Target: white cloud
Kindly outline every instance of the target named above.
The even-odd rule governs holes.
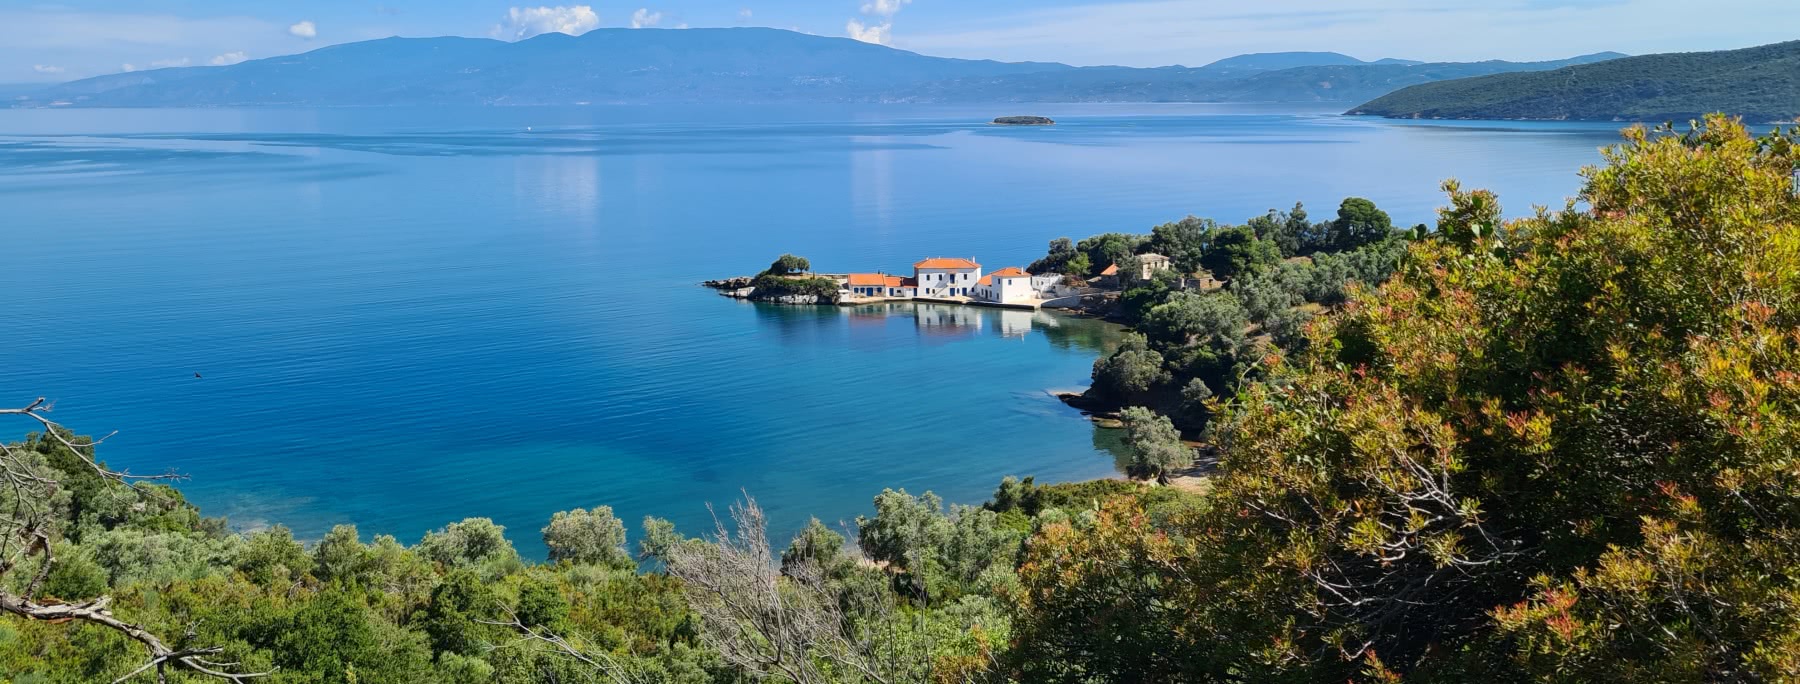
[[[562,33],[570,35],[579,35],[598,27],[600,18],[589,5],[526,8],[512,7],[505,22],[495,26],[490,33],[493,37],[520,40],[548,33]]]
[[[739,10],[737,16],[740,21],[748,21],[753,17],[753,13],[752,9],[746,7]]]
[[[247,60],[248,57],[245,51],[234,51],[218,55],[209,60],[209,64],[213,66],[223,66],[236,64]]]
[[[912,0],[871,0],[862,6],[861,10],[864,14],[890,18],[899,12],[906,5]]]
[[[879,24],[865,25],[860,21],[853,18],[848,21],[846,29],[848,37],[862,42],[883,45],[889,44],[891,40],[891,31],[892,23],[885,21]]]
[[[187,66],[192,62],[188,57],[152,60],[147,67],[143,67],[134,63],[122,63],[118,69],[123,72],[133,72],[145,68],[150,69]],[[243,52],[233,53],[239,57],[236,61],[243,61]],[[219,64],[218,60],[227,56],[215,57],[215,64]],[[62,68],[56,68],[59,73]],[[48,73],[40,71],[40,73]]]
[[[65,71],[64,67],[53,65],[45,65],[40,64],[32,66],[33,72],[44,74],[59,74]]]
[[[677,29],[688,29],[690,24],[683,22],[674,27]]]
[[[288,33],[293,36],[309,40],[317,36],[317,28],[314,22],[306,20],[291,25],[287,28]]]
[[[633,13],[631,17],[631,27],[635,29],[654,26],[661,22],[662,16],[661,12],[652,12],[645,8],[640,8]]]
[[[54,65],[66,69],[63,74],[46,74],[19,68],[12,72],[20,80],[46,81],[118,73],[127,62],[137,69],[151,68],[150,60],[183,55],[194,57],[189,64],[204,64],[208,56],[241,49],[260,55],[292,50],[292,39],[284,33],[286,25],[243,16],[219,16],[197,17],[127,11],[124,6],[172,5],[180,3],[106,3],[109,11],[79,11],[66,9],[67,5],[95,3],[46,2],[12,2],[0,0],[0,63]]]
[[[870,0],[861,6],[862,14],[881,18],[879,23],[866,24],[861,20],[853,18],[847,22],[846,33],[850,38],[867,43],[886,45],[891,44],[892,36],[893,17],[912,0]]]

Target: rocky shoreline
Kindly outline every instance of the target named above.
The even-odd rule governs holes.
[[[755,278],[748,276],[738,276],[726,278],[702,281],[701,286],[720,291],[719,295],[737,299],[761,302],[791,305],[837,305],[837,297],[812,294],[783,294],[777,295],[760,293],[754,285]]]

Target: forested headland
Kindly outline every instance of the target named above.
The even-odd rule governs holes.
[[[1800,116],[1800,40],[1742,49],[1707,52],[1643,55],[1533,72],[1506,73],[1417,84],[1387,94],[1352,109],[1349,114],[1397,118],[1628,121],[1690,121],[1719,110],[1757,122],[1791,122]]]
[[[106,468],[104,446],[60,427],[41,401],[0,410],[0,418],[36,432],[0,453],[0,678],[10,682],[854,682],[1699,682],[1800,680],[1800,200],[1793,185],[1800,133],[1756,135],[1717,116],[1692,131],[1630,129],[1566,206],[1504,221],[1498,197],[1452,183],[1435,225],[1397,232],[1375,206],[1351,200],[1324,223],[1283,211],[1236,227],[1186,220],[1137,236],[1054,244],[1046,265],[1085,275],[1152,249],[1225,282],[1214,288],[1160,276],[1130,285],[1117,304],[1142,335],[1096,364],[1096,389],[1127,409],[1130,440],[1165,459],[1183,458],[1171,416],[1201,424],[1220,455],[1204,493],[1127,480],[1054,485],[1006,479],[983,506],[948,505],[929,493],[880,492],[867,515],[840,530],[816,521],[793,540],[769,540],[761,511],[749,497],[721,513],[717,530],[680,530],[656,518],[628,527],[603,505],[548,516],[541,530],[504,530],[482,518],[453,523],[410,544],[345,526],[304,544],[280,526],[243,533],[185,503],[177,489]],[[550,558],[522,560],[507,537],[541,534]]]

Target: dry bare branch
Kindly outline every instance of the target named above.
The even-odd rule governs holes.
[[[76,604],[44,602],[37,596],[56,561],[52,549],[52,518],[50,504],[61,483],[45,475],[27,453],[0,443],[0,485],[10,490],[10,508],[0,512],[0,578],[34,558],[36,568],[23,593],[13,593],[0,584],[0,612],[24,619],[51,622],[79,622],[111,629],[143,645],[150,652],[148,661],[114,681],[118,684],[143,675],[154,675],[159,683],[167,680],[167,669],[174,668],[237,684],[245,684],[272,672],[233,672],[239,664],[214,662],[203,657],[222,652],[218,647],[172,648],[158,636],[140,626],[118,619],[107,609],[113,599],[107,596]],[[46,416],[53,406],[41,397],[20,408],[0,408],[0,416],[23,416],[40,424],[46,438],[70,450],[99,477],[116,485],[126,485],[131,481],[179,479],[177,475],[139,476],[106,468],[94,458],[93,448],[103,440],[80,439]]]

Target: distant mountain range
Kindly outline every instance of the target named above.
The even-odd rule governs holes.
[[[1368,62],[1328,51],[1242,55],[1197,68],[1074,67],[1056,63],[1014,63],[932,57],[872,44],[766,28],[669,30],[600,29],[577,36],[547,34],[516,42],[469,38],[392,38],[336,45],[301,54],[248,61],[231,66],[166,68],[84,79],[9,98],[13,106],[243,106],[526,105],[636,103],[909,102],[942,103],[1061,102],[1361,102],[1406,86],[1446,79],[1518,71],[1538,71],[1622,57],[1614,52],[1550,62],[1422,63],[1394,58]]]
[[[1686,121],[1714,112],[1725,112],[1757,122],[1791,122],[1800,116],[1800,40],[1738,50],[1646,55],[1534,73],[1512,73],[1411,86],[1351,109],[1349,113],[1403,118]]]

